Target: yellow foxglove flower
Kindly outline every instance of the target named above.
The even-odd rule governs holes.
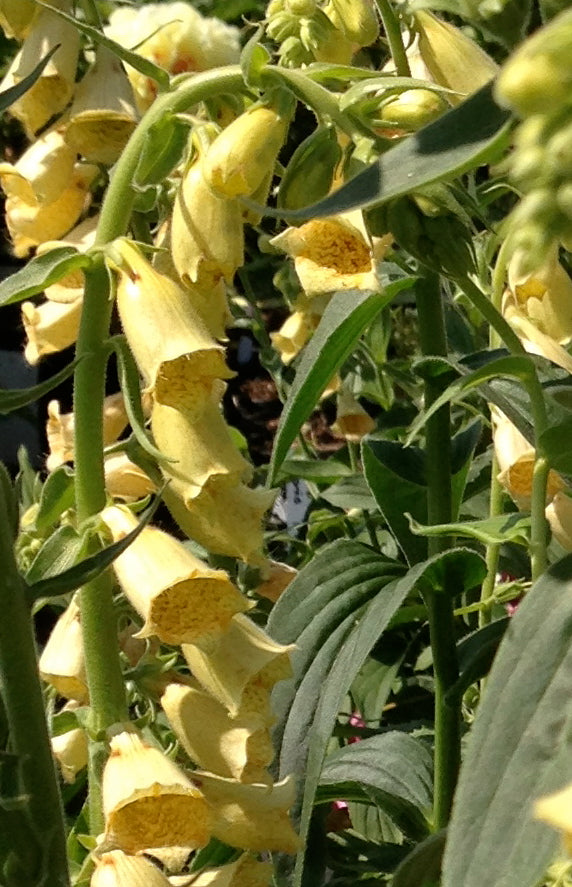
[[[67,186],[56,199],[49,203],[30,204],[18,197],[9,197],[6,201],[6,222],[12,241],[14,254],[21,258],[25,257],[32,248],[46,241],[60,238],[73,228],[82,214],[88,207],[91,199],[90,186],[97,172],[96,168],[90,165],[76,164]]]
[[[232,620],[226,632],[212,643],[183,644],[182,652],[194,676],[202,686],[225,706],[233,717],[240,711],[245,714],[243,695],[248,684],[263,690],[270,690],[276,682],[289,678],[292,673],[289,655],[295,645],[282,645],[273,640],[267,633],[246,616],[237,614]]]
[[[74,170],[76,154],[66,143],[60,130],[54,129],[43,135],[31,145],[14,165],[6,162],[0,164],[0,184],[8,197],[15,197],[31,205],[53,203],[68,186]]]
[[[49,401],[47,409],[48,417],[46,432],[50,452],[46,461],[47,471],[52,471],[60,465],[74,459],[74,413],[61,414],[58,400]],[[103,421],[103,428],[104,446],[108,446],[115,442],[128,424],[128,420],[122,393],[117,393],[104,398]]]
[[[265,597],[275,603],[284,591],[298,574],[298,570],[284,563],[275,561],[269,561],[267,565],[262,568],[262,581],[255,589],[258,595]]]
[[[95,869],[90,882],[90,887],[171,887],[169,880],[150,860],[142,856],[129,856],[121,850],[113,850],[94,857]]]
[[[535,450],[502,411],[493,406],[491,410],[491,416],[493,427],[493,438],[494,448],[500,471],[498,479],[521,510],[526,510],[530,507],[532,491],[532,482],[535,457]],[[548,478],[547,491],[547,505],[558,492],[564,489],[565,485],[561,477],[555,471],[550,470]]]
[[[247,110],[228,125],[209,147],[205,155],[202,166],[204,178],[210,187],[220,195],[229,198],[245,195],[252,195],[267,177],[269,170],[273,170],[278,154],[286,135],[288,120],[276,110],[270,107],[256,106]]]
[[[184,174],[175,199],[171,227],[171,244],[173,263],[183,283],[197,284],[201,288],[207,290],[218,284],[221,279],[231,282],[236,271],[244,263],[244,238],[241,208],[237,200],[217,196],[208,185],[203,174],[201,160],[196,160],[188,168]]]
[[[84,220],[66,235],[65,239],[56,241],[48,241],[39,245],[36,251],[36,255],[42,255],[57,247],[72,245],[80,252],[85,253],[94,245],[99,217],[94,216]],[[81,268],[72,271],[55,283],[45,288],[44,294],[49,301],[64,303],[70,303],[83,298],[85,282],[84,272]]]
[[[212,834],[232,846],[256,852],[268,851],[273,852],[295,853],[300,847],[300,839],[293,829],[288,813],[295,799],[295,787],[293,778],[289,777],[273,785],[257,784],[247,784],[208,773],[197,771],[196,780],[213,811]]]
[[[204,18],[187,2],[147,3],[138,7],[122,7],[111,12],[105,33],[115,41],[154,62],[173,74],[203,70],[238,62],[240,54],[239,33],[238,29],[214,18]],[[157,86],[155,81],[128,66],[128,75],[136,95],[139,110],[144,113],[156,96]]]
[[[350,442],[357,443],[367,434],[374,430],[376,423],[355,398],[351,392],[343,387],[337,394],[337,412],[336,421],[332,426],[332,430]]]
[[[195,848],[204,846],[212,835],[212,814],[202,793],[162,751],[147,744],[135,733],[123,732],[112,738],[110,745],[110,755],[103,771],[102,790],[106,837],[128,853],[134,853],[147,848],[174,846]]]
[[[570,495],[571,490],[567,489],[562,491],[557,492],[545,511],[546,518],[550,526],[552,534],[562,547],[568,551],[572,551],[572,499]]]
[[[375,42],[379,35],[379,23],[374,4],[371,0],[329,0],[324,9],[325,13],[337,29],[342,32],[346,39],[355,44],[357,48],[368,46]]]
[[[78,727],[51,738],[52,752],[59,766],[64,782],[71,783],[75,782],[77,774],[87,766],[88,760],[88,737],[82,728]],[[73,711],[80,706],[76,701],[68,701],[61,711]]]
[[[224,384],[218,380],[220,384],[213,384],[212,392],[202,391],[196,397],[192,405],[178,409],[156,403],[152,410],[151,426],[156,445],[164,455],[176,461],[163,465],[163,474],[171,480],[171,488],[186,504],[200,494],[206,483],[212,478],[222,477],[235,484],[249,480],[252,475],[252,468],[235,446],[220,407],[220,399]]]
[[[72,105],[69,112],[65,135],[66,143],[90,162],[111,165],[118,159],[136,125],[138,117],[135,107],[132,89],[120,59],[104,46],[98,47],[94,64],[77,87]]]
[[[269,333],[273,345],[280,354],[283,363],[288,364],[298,355],[309,339],[316,326],[317,317],[305,311],[294,311],[285,321],[277,332]]]
[[[231,582],[226,572],[212,569],[197,558],[180,542],[157,528],[146,526],[128,549],[115,560],[113,566],[118,580],[126,596],[145,621],[139,637],[155,635],[165,643],[174,644],[215,638],[227,629],[234,615],[250,608],[250,603]],[[138,520],[127,508],[117,506],[104,509],[101,516],[115,541],[122,539],[138,525]]]
[[[76,28],[61,19],[49,9],[42,7],[38,12],[21,48],[0,85],[0,91],[16,85],[36,68],[40,59],[45,57],[49,51],[59,44],[59,48],[52,57],[34,86],[9,107],[10,113],[21,121],[30,138],[54,116],[63,111],[73,94],[80,46],[80,36]],[[68,13],[72,12],[72,0],[52,0],[50,5]]]
[[[83,703],[88,702],[88,691],[86,679],[84,653],[80,619],[80,612],[78,604],[74,598],[57,621],[39,659],[39,669],[42,679],[54,687],[60,696]]]
[[[244,854],[237,860],[221,867],[203,869],[194,877],[191,882],[187,882],[188,887],[270,887],[272,882],[273,868],[272,863],[259,861],[249,854]],[[181,887],[185,887],[184,883],[181,878]]]
[[[294,258],[294,265],[302,287],[308,297],[350,288],[378,290],[380,285],[375,272],[375,261],[381,258],[388,244],[379,242],[372,246],[369,242],[359,215],[352,214],[351,219],[346,215],[310,221],[297,228],[290,228],[272,239],[271,243]]]
[[[534,817],[563,832],[563,839],[565,848],[568,854],[572,856],[572,785],[568,785],[561,790],[537,800],[534,806]]]
[[[546,357],[572,373],[572,358],[561,346],[572,342],[572,281],[558,260],[558,244],[554,243],[543,265],[531,273],[524,274],[519,271],[521,257],[517,252],[509,263],[508,274],[509,287],[503,296],[502,313],[521,338],[527,350]]]
[[[157,488],[155,483],[151,479],[141,468],[129,459],[125,453],[113,453],[104,457],[104,464],[105,486],[107,491],[112,497],[128,501],[136,500],[155,492]]]
[[[0,26],[7,37],[21,40],[25,37],[39,9],[33,0],[0,0]]]
[[[438,18],[428,11],[420,10],[415,13],[415,25],[419,38],[418,46],[420,55],[434,82],[455,91],[460,97],[447,96],[451,104],[457,104],[467,96],[471,95],[496,76],[499,69],[496,63],[473,41],[452,25]]]
[[[47,301],[37,306],[30,302],[23,302],[21,308],[22,321],[27,338],[24,354],[28,363],[35,366],[43,356],[64,350],[76,342],[79,330],[83,302],[82,298],[77,298],[69,304]]]
[[[214,341],[192,307],[185,291],[168,277],[155,270],[130,240],[120,239],[113,244],[114,255],[110,260],[119,272],[117,303],[122,325],[132,351],[146,383],[152,387],[155,399],[159,402],[175,407],[192,400],[203,386],[210,392],[214,379],[231,378],[234,374],[226,366],[224,349]]]
[[[252,489],[242,484],[234,484],[221,476],[209,479],[198,496],[182,498],[167,487],[163,495],[164,500],[175,520],[186,534],[211,552],[237,557],[248,563],[255,564],[264,563],[262,517],[270,507],[275,497],[275,491],[258,488]]]
[[[269,776],[265,769],[273,759],[273,748],[268,729],[261,718],[254,713],[231,717],[225,706],[212,696],[199,688],[173,683],[168,685],[161,699],[161,704],[178,739],[190,758],[203,769],[244,782],[269,782]]]

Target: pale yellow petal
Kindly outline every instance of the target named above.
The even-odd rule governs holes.
[[[84,703],[88,700],[83,643],[80,619],[80,612],[78,604],[74,598],[57,621],[39,659],[39,669],[42,679],[53,686],[62,697]]]

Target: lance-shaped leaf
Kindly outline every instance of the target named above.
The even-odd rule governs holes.
[[[439,887],[440,882],[441,864],[446,838],[446,830],[441,830],[435,834],[431,835],[415,847],[407,857],[403,860],[395,871],[392,883],[393,887]]]
[[[472,683],[488,675],[496,652],[510,622],[510,617],[507,616],[496,620],[461,639],[457,645],[457,652],[459,667],[459,676],[455,683],[449,688],[445,697],[448,703],[455,704]]]
[[[537,884],[547,866],[557,855],[560,836],[549,827],[533,819],[532,808],[536,798],[562,788],[572,780],[572,724],[570,698],[572,673],[572,554],[554,565],[539,579],[519,606],[496,656],[469,740],[458,787],[443,866],[443,887],[532,887]]]
[[[482,520],[458,522],[436,525],[425,525],[418,522],[409,514],[403,515],[408,519],[410,531],[416,535],[428,537],[433,536],[458,536],[475,539],[486,545],[493,544],[502,544],[510,541],[527,546],[530,535],[531,518],[517,513],[512,513],[493,516]]]
[[[69,378],[73,373],[77,365],[78,361],[74,361],[62,370],[40,384],[24,389],[0,389],[0,415],[6,415],[37,401]]]
[[[16,84],[0,93],[0,113],[6,110],[31,88],[40,77],[43,71],[56,51],[60,48],[59,43],[49,51],[44,58],[40,60],[34,69],[25,77]]]
[[[79,253],[71,246],[62,246],[33,258],[22,268],[0,283],[0,306],[21,302],[41,292],[47,287],[57,282],[67,275],[75,271],[89,267],[92,261],[90,256]]]
[[[276,474],[301,426],[311,413],[322,392],[337,371],[353,351],[356,343],[365,328],[398,293],[412,285],[414,278],[404,278],[390,284],[380,293],[356,290],[348,290],[337,292],[329,303],[317,329],[305,350],[297,370],[296,376],[283,411],[275,440],[268,480],[269,486],[274,483]]]
[[[492,93],[492,84],[488,84],[457,107],[384,153],[377,162],[357,175],[335,192],[319,202],[300,210],[289,212],[282,210],[278,214],[289,219],[319,218],[358,208],[370,207],[417,190],[428,183],[456,177],[486,162],[500,150],[508,136],[510,113],[495,103]],[[301,100],[308,102],[312,97],[307,94]],[[296,92],[297,84],[290,84]]]

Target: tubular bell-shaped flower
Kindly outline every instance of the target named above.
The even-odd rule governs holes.
[[[349,390],[343,387],[337,394],[337,411],[336,420],[332,427],[333,431],[351,442],[357,443],[367,434],[374,430],[375,422]]]
[[[174,846],[194,848],[205,846],[212,834],[212,815],[203,794],[163,752],[145,743],[136,733],[124,732],[112,738],[110,745],[111,751],[103,772],[102,790],[106,837],[128,853],[134,853],[147,848]]]
[[[176,735],[190,758],[201,768],[243,782],[269,782],[269,776],[265,769],[273,758],[273,748],[268,728],[261,717],[253,713],[231,717],[225,706],[198,686],[189,686],[173,683],[168,686],[161,700],[161,704]]]
[[[65,142],[62,132],[58,129],[52,129],[37,140],[29,147],[14,165],[6,162],[0,163],[0,183],[7,196],[17,198],[33,206],[51,203],[67,188],[74,169],[76,154]]]
[[[298,354],[308,341],[317,324],[318,317],[305,311],[294,311],[284,322],[277,332],[269,333],[273,345],[280,354],[282,361],[286,364],[290,363]]]
[[[79,32],[74,26],[62,20],[50,9],[42,6],[38,12],[23,44],[0,85],[0,91],[16,85],[29,74],[54,46],[60,45],[34,85],[9,107],[10,113],[21,121],[30,138],[54,116],[63,111],[73,94],[80,44]],[[51,0],[51,6],[70,13],[72,6],[71,0]]]
[[[162,496],[176,522],[187,535],[212,552],[237,557],[248,563],[257,564],[266,562],[262,553],[263,543],[262,519],[265,512],[270,508],[275,497],[275,491],[259,488],[252,489],[241,483],[236,484],[223,477],[210,477],[198,496],[182,498],[167,487]]]
[[[235,614],[249,609],[251,603],[235,588],[225,571],[212,569],[191,554],[185,546],[168,534],[156,528],[146,526],[128,549],[113,562],[116,576],[126,596],[145,621],[139,637],[157,636],[161,641],[171,644],[203,640],[208,642],[215,639],[226,630]],[[102,511],[102,519],[111,532],[114,542],[121,539],[138,526],[138,519],[125,507],[115,506]]]
[[[113,243],[113,252],[109,260],[119,273],[117,292],[117,304],[125,335],[146,383],[152,387],[156,401],[170,406],[177,407],[200,395],[200,387],[210,391],[214,380],[230,378],[234,375],[227,367],[223,348],[214,341],[192,307],[185,291],[172,280],[154,269],[133,243],[125,239],[119,239]]]
[[[79,726],[64,733],[51,737],[52,752],[59,766],[64,782],[73,784],[78,773],[88,765],[88,740],[86,732]],[[79,707],[79,702],[71,700],[63,707],[62,711],[73,711]]]
[[[289,678],[292,673],[289,653],[294,649],[294,645],[280,645],[246,616],[238,615],[233,618],[226,632],[211,644],[185,644],[181,650],[193,674],[203,687],[224,705],[234,718],[239,712],[246,713],[244,694],[250,686],[255,690],[269,691],[276,682]]]
[[[117,160],[136,125],[138,116],[134,104],[134,96],[120,59],[104,46],[98,47],[94,64],[77,87],[68,118],[65,134],[66,142],[78,153],[91,162],[111,165]]]
[[[112,497],[128,501],[139,499],[156,491],[156,485],[140,466],[131,461],[125,453],[112,453],[104,457],[105,488]]]
[[[21,308],[22,320],[27,339],[24,354],[29,364],[36,365],[43,356],[61,351],[71,346],[76,342],[79,330],[82,308],[82,298],[77,298],[68,304],[51,301],[47,301],[37,306],[30,302],[23,302]]]
[[[171,482],[171,488],[186,504],[200,494],[209,479],[221,477],[234,484],[250,480],[253,469],[236,448],[220,408],[220,400],[225,384],[216,379],[210,392],[203,390],[197,393],[192,405],[178,409],[156,403],[152,409],[151,426],[156,445],[166,457],[177,460],[163,465],[163,473]]]
[[[52,471],[63,463],[74,460],[74,445],[75,423],[74,412],[61,414],[58,400],[49,401],[47,408],[48,416],[46,431],[50,452],[46,461],[47,471]],[[103,417],[103,431],[104,445],[108,446],[115,442],[128,424],[128,420],[122,393],[117,393],[104,398]]]
[[[572,490],[568,489],[557,492],[550,504],[546,508],[545,515],[550,527],[553,536],[564,549],[568,551],[572,551],[572,498],[571,496]]]
[[[241,208],[237,200],[217,196],[204,179],[201,158],[194,160],[183,175],[174,203],[171,230],[171,246],[174,265],[182,281],[198,285],[202,289],[210,289],[218,284],[221,279],[231,282],[233,276],[244,260],[244,238]]]
[[[90,887],[170,887],[170,881],[150,860],[142,856],[129,856],[121,850],[113,850],[95,857],[95,869],[90,882]]]
[[[21,40],[25,37],[39,9],[33,0],[0,0],[0,26],[7,37]]]
[[[198,771],[196,775],[196,780],[213,811],[212,834],[232,846],[256,852],[268,851],[273,852],[295,853],[300,848],[300,841],[291,824],[288,812],[295,799],[295,787],[293,778],[289,777],[273,785],[249,784]]]
[[[39,669],[42,679],[54,687],[62,697],[84,703],[88,700],[83,643],[81,630],[79,606],[73,598],[67,608],[57,621],[39,659]]]
[[[270,887],[272,880],[273,867],[271,863],[258,861],[251,855],[245,853],[236,861],[220,867],[203,869],[194,877],[189,887]]]

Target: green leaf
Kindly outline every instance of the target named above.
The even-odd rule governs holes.
[[[441,830],[435,834],[431,835],[413,849],[410,853],[396,869],[392,882],[392,887],[439,887],[440,882],[441,862],[445,846],[446,836],[446,830]]]
[[[572,432],[572,418],[548,428],[540,435],[539,443],[541,451],[547,458],[552,469],[567,474],[572,474],[572,453],[570,447],[570,443]]]
[[[264,30],[260,25],[256,31],[243,48],[241,55],[240,62],[242,72],[245,82],[249,87],[258,88],[261,84],[261,73],[267,66],[271,58],[269,52],[260,42],[264,34]]]
[[[17,537],[19,528],[19,511],[18,502],[10,476],[7,470],[2,462],[0,462],[0,497],[4,503],[8,522],[6,530],[10,530],[14,539]]]
[[[375,502],[367,485],[363,476],[359,474],[356,474],[351,477],[344,478],[321,493],[321,498],[330,504],[345,511],[356,509],[367,511],[375,509]]]
[[[296,459],[284,460],[278,473],[276,483],[281,483],[292,478],[299,478],[319,484],[333,484],[341,478],[353,476],[353,471],[351,467],[342,462],[329,458],[325,460]]]
[[[326,757],[320,778],[320,786],[344,784],[350,792],[354,786],[365,791],[366,800],[377,805],[407,834],[418,839],[427,834],[428,826],[426,815],[431,809],[433,778],[432,757],[428,746],[406,733],[393,731],[344,746]],[[347,795],[343,793],[337,796],[347,799]]]
[[[165,91],[169,88],[170,80],[168,72],[151,61],[117,43],[108,37],[99,29],[79,20],[57,8],[41,2],[41,0],[35,0],[39,5],[48,8],[62,19],[73,25],[76,29],[87,36],[96,44],[101,44],[110,50],[123,61],[145,76],[157,82],[160,92]]]
[[[336,214],[360,207],[369,207],[416,190],[429,183],[444,179],[452,179],[486,162],[499,148],[507,136],[510,113],[494,102],[492,84],[488,84],[463,103],[383,154],[377,162],[360,173],[327,198],[303,209],[289,212],[281,210],[280,215],[289,219],[316,218]]]
[[[461,639],[457,645],[457,650],[459,666],[459,679],[447,690],[446,699],[448,703],[455,704],[472,683],[488,675],[499,645],[505,633],[510,622],[509,616],[496,620]]]
[[[75,711],[64,710],[54,715],[51,721],[51,736],[56,736],[64,734],[78,728],[80,725]]]
[[[74,506],[74,472],[67,466],[63,465],[48,475],[41,492],[38,511],[35,518],[35,526],[40,533],[44,533],[57,522],[63,512]]]
[[[71,246],[58,247],[43,255],[35,256],[22,268],[0,283],[0,306],[21,302],[41,292],[48,286],[57,282],[69,273],[89,266],[92,260],[89,255],[79,253]]]
[[[455,522],[449,524],[433,525],[424,525],[419,523],[408,514],[404,515],[409,521],[409,526],[412,533],[427,537],[445,535],[452,535],[475,539],[486,545],[493,544],[502,544],[510,541],[527,546],[529,541],[531,520],[529,516],[524,516],[518,513],[511,513],[475,521]]]
[[[72,375],[78,363],[77,359],[50,378],[35,386],[25,389],[0,389],[0,415],[6,415],[37,401],[58,386]]]
[[[570,698],[572,675],[572,554],[551,567],[536,583],[521,603],[500,646],[487,683],[487,690],[474,722],[461,772],[445,855],[442,887],[534,887],[558,851],[561,837],[553,829],[533,819],[532,810],[535,799],[563,787],[572,780],[572,728]]]
[[[60,44],[56,44],[46,55],[29,74],[16,84],[0,93],[0,113],[8,109],[13,104],[33,86],[39,78],[52,57],[55,53],[60,48]]]
[[[100,550],[76,564],[52,576],[28,583],[28,599],[32,602],[41,597],[52,597],[68,593],[96,578],[122,554],[151,520],[161,501],[161,497],[159,493],[151,508],[141,516],[139,525],[120,541]]]
[[[311,413],[320,395],[324,391],[332,377],[353,351],[356,343],[363,331],[374,318],[399,292],[411,286],[414,278],[404,278],[390,285],[381,293],[372,293],[368,291],[348,290],[337,292],[328,304],[318,327],[303,354],[279,423],[269,470],[268,485],[274,485],[276,474],[301,426]]]
[[[74,528],[68,525],[64,525],[57,528],[51,536],[45,541],[36,555],[25,577],[26,583],[30,586],[53,577],[57,577],[78,563],[85,552],[86,546],[86,539],[80,536]]]
[[[136,169],[133,183],[134,187],[138,187],[162,184],[182,158],[189,136],[189,123],[172,114],[166,114],[146,129],[143,148]]]

